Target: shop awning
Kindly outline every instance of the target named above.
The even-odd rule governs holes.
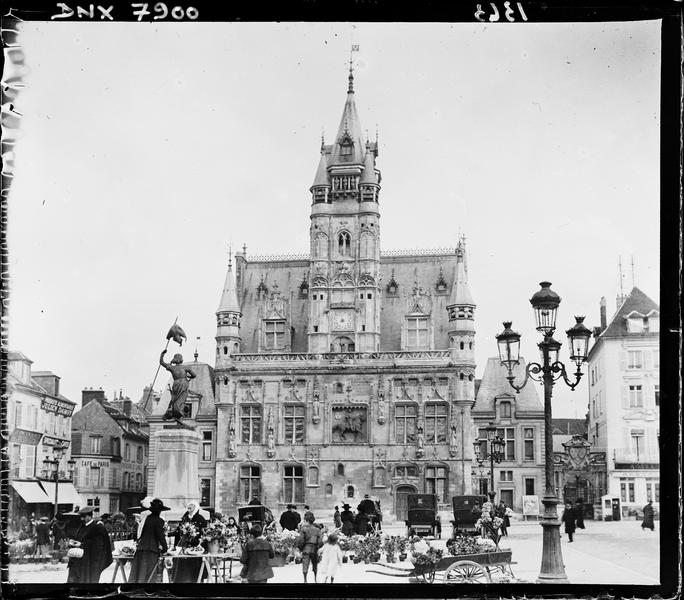
[[[85,504],[80,496],[71,482],[60,482],[58,488],[58,504],[72,504],[82,508]],[[55,490],[55,482],[41,481],[41,483],[49,500],[49,502],[54,503]]]
[[[49,498],[46,494],[43,489],[37,481],[12,481],[11,485],[26,503],[47,503],[51,502]]]

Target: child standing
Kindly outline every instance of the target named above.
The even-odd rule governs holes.
[[[338,543],[338,535],[335,533],[330,533],[326,542],[320,550],[319,571],[320,575],[325,583],[329,579],[330,584],[334,582],[334,578],[343,562],[343,552]]]

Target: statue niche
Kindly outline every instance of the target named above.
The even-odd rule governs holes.
[[[360,443],[367,442],[368,438],[367,431],[367,407],[363,406],[338,406],[332,408],[333,423],[332,428],[332,441],[335,443]]]

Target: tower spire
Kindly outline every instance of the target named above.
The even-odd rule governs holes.
[[[352,57],[353,49],[351,54],[350,52],[349,66],[348,87],[348,93],[354,93],[353,80],[354,82],[353,69],[353,61]]]

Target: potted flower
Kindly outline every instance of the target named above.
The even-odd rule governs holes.
[[[407,558],[408,538],[401,536],[397,536],[397,547],[399,555],[399,560],[404,562]]]
[[[228,530],[225,522],[218,519],[216,519],[207,524],[200,539],[207,542],[207,549],[209,554],[218,554],[222,548],[226,546],[228,541]]]
[[[281,533],[273,532],[268,533],[266,538],[272,545],[275,557],[269,561],[271,566],[283,566],[287,563],[287,558],[293,553],[298,535],[296,531],[285,530]]]
[[[432,582],[439,562],[443,556],[443,549],[438,549],[428,544],[427,550],[424,552],[417,552],[412,556],[411,560],[414,565],[414,570],[417,575],[421,575],[425,581]]]
[[[347,563],[349,559],[348,553],[352,552],[353,546],[353,542],[351,538],[339,532],[338,537],[338,542],[341,549],[343,553],[343,563]]]
[[[480,529],[481,535],[482,538],[491,539],[497,547],[501,536],[499,530],[503,522],[503,519],[497,516],[493,516],[493,505],[489,502],[483,503],[481,512],[479,518],[475,524],[475,527]]]
[[[380,553],[382,545],[382,540],[381,536],[377,535],[371,535],[366,538],[369,551],[370,557],[371,562],[378,562],[380,559]]]
[[[393,536],[389,536],[384,539],[382,548],[386,555],[386,559],[388,563],[392,563],[396,562],[396,554],[398,547],[397,539]]]

